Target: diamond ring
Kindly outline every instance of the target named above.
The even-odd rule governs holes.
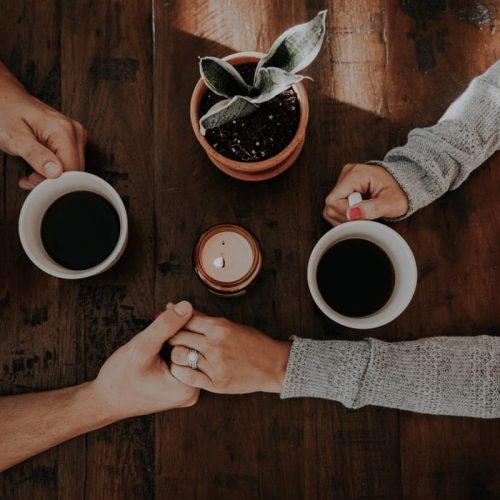
[[[198,370],[198,363],[199,357],[198,352],[194,349],[190,349],[187,355],[187,362],[190,368],[194,370]]]

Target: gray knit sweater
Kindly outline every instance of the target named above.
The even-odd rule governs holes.
[[[281,398],[316,397],[335,400],[350,408],[375,405],[425,413],[490,418],[500,418],[500,338],[488,336],[472,337],[438,337],[406,342],[385,342],[374,339],[358,341],[316,341],[294,337]],[[391,149],[382,162],[370,162],[383,166],[394,176],[409,197],[409,209],[405,217],[432,202],[446,192],[460,186],[469,174],[500,148],[500,60],[486,72],[473,80],[467,89],[449,108],[437,124],[428,128],[411,130],[406,146]]]

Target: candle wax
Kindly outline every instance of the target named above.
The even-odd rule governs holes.
[[[215,234],[206,241],[201,250],[201,265],[206,274],[215,280],[225,283],[230,283],[242,279],[251,269],[254,261],[254,257],[252,248],[248,241],[241,235],[237,233],[229,231],[225,231]]]

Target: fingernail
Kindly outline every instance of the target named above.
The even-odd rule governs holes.
[[[61,167],[55,163],[53,162],[49,162],[45,164],[43,168],[45,173],[47,177],[55,177],[59,175],[62,171]]]
[[[191,312],[191,305],[188,301],[183,301],[177,304],[176,304],[174,309],[177,314],[181,316],[185,316]]]
[[[21,179],[19,182],[19,187],[21,187],[23,189],[30,190],[34,188],[35,186],[27,180],[25,179]]]
[[[349,212],[349,216],[350,220],[357,220],[362,218],[362,213],[360,207],[352,207]]]
[[[154,313],[154,319],[156,319],[163,313],[159,312],[155,312],[157,313]]]

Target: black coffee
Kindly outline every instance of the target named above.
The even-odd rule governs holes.
[[[48,209],[43,218],[41,226],[41,236],[44,247],[49,256],[56,262],[67,269],[76,270],[82,270],[91,268],[102,262],[112,253],[118,241],[120,230],[120,224],[118,214],[111,204],[101,196],[87,191],[75,191],[62,196],[55,201]]]
[[[322,257],[317,268],[317,279],[319,290],[322,296],[332,309],[341,314],[352,317],[360,317],[372,314],[382,308],[390,298],[394,288],[395,280],[394,270],[390,259],[382,249],[372,242],[362,239],[346,239],[332,246]]]

